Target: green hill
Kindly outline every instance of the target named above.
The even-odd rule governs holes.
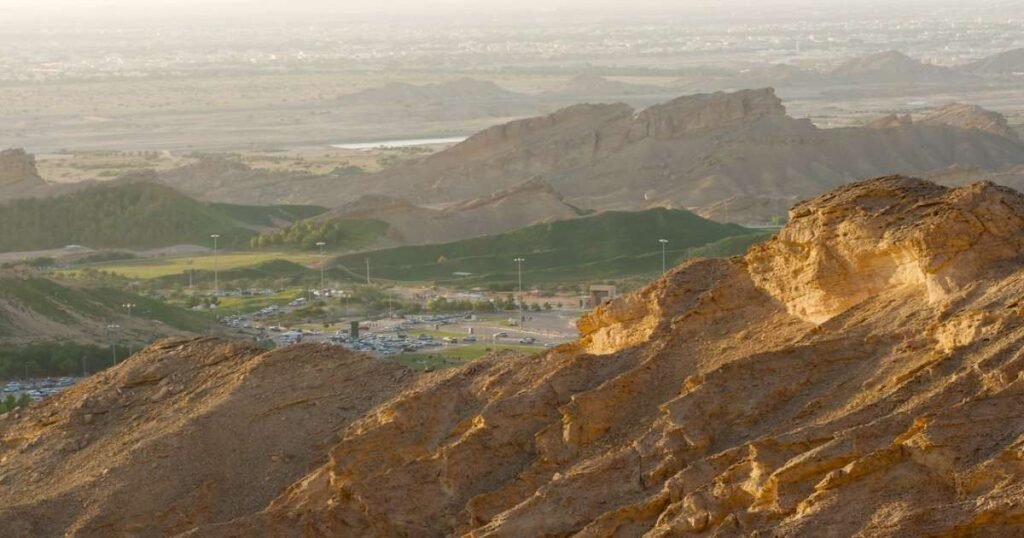
[[[103,332],[108,324],[121,324],[141,336],[147,334],[154,336],[178,332],[201,333],[216,325],[209,317],[171,306],[159,301],[114,288],[70,285],[46,278],[10,276],[0,278],[0,343],[8,340],[20,342],[56,340],[95,341],[105,339]],[[131,315],[123,308],[124,304],[134,304]]]
[[[144,249],[183,244],[209,245],[211,233],[221,234],[220,245],[226,248],[245,248],[252,237],[268,227],[284,226],[323,212],[323,208],[311,206],[243,206],[200,202],[163,185],[145,182],[120,183],[94,186],[74,193],[51,198],[14,200],[0,206],[0,252],[22,251],[58,248],[71,244],[100,248]]]
[[[393,280],[474,283],[515,281],[516,265],[512,259],[522,256],[526,259],[524,267],[530,282],[560,282],[627,277],[654,274],[661,270],[661,238],[668,239],[667,258],[670,266],[692,256],[728,256],[743,253],[749,245],[765,239],[769,233],[731,224],[722,224],[704,219],[688,211],[659,208],[637,212],[605,212],[586,217],[532,226],[508,233],[442,244],[395,248],[335,258],[333,265],[363,273],[366,258],[370,258],[372,277]]]

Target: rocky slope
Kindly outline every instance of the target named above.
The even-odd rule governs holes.
[[[275,494],[319,463],[339,430],[413,380],[414,374],[396,363],[352,355],[337,348],[295,347],[268,353],[249,346],[207,339],[165,341],[154,345],[115,368],[96,375],[38,406],[0,417],[0,527],[6,537],[79,536],[166,536],[208,523],[227,520],[263,507]]]
[[[901,129],[850,128],[820,129],[806,120],[791,118],[772,89],[686,96],[639,112],[624,104],[589,104],[570,107],[549,115],[492,127],[445,151],[367,177],[316,182],[291,184],[295,196],[318,197],[324,203],[339,205],[369,193],[400,194],[416,205],[456,202],[507,189],[531,177],[546,181],[572,205],[590,209],[639,209],[664,201],[678,207],[702,207],[736,196],[767,197],[814,196],[848,182],[887,173],[923,174],[958,164],[990,171],[1024,163],[1024,142],[948,122],[914,124]]]
[[[1024,270],[1024,196],[986,182],[955,189],[901,177],[888,177],[848,186],[795,207],[783,232],[740,259],[691,261],[641,291],[601,307],[580,320],[581,340],[537,356],[482,360],[425,381],[350,425],[326,462],[253,515],[189,531],[188,536],[844,536],[1008,536],[1024,527],[1022,475],[1024,471],[1024,360],[1018,350],[1024,341]]]

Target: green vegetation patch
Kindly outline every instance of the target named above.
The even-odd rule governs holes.
[[[220,246],[227,248],[244,248],[257,233],[256,226],[268,226],[280,221],[290,222],[323,211],[323,208],[291,206],[236,206],[202,203],[163,185],[145,182],[135,182],[90,187],[75,193],[46,199],[19,199],[0,205],[0,252],[25,251],[58,248],[73,244],[97,248],[124,248],[137,249],[156,248],[181,244],[210,245],[210,234],[220,234]]]
[[[110,320],[126,315],[123,304],[135,304],[131,314],[141,318],[160,322],[176,329],[191,332],[201,332],[210,328],[214,322],[208,318],[156,300],[118,289],[105,287],[76,287],[64,286],[46,278],[0,278],[0,298],[22,306],[45,318],[62,323],[73,324],[84,318]]]
[[[337,258],[331,263],[344,267],[360,267],[370,257],[374,278],[405,281],[423,281],[464,285],[517,280],[515,257],[524,257],[529,282],[564,282],[655,274],[661,271],[661,239],[667,239],[666,258],[670,266],[693,256],[729,256],[743,253],[749,245],[764,239],[768,234],[733,224],[723,224],[704,219],[688,211],[659,208],[640,212],[606,212],[587,217],[537,225],[502,234],[442,244],[394,248]]]
[[[326,219],[324,220],[309,220],[297,223],[282,229],[263,233],[251,239],[250,244],[252,248],[280,248],[314,250],[318,242],[326,242],[332,250],[358,250],[370,247],[387,233],[389,226],[386,222],[373,219]]]

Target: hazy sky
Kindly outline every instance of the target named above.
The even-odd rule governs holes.
[[[258,19],[289,21],[316,20],[317,15],[359,13],[363,16],[381,16],[448,13],[461,14],[482,14],[508,12],[528,14],[532,12],[571,11],[579,14],[618,13],[630,15],[655,12],[682,13],[729,17],[761,14],[796,18],[829,12],[833,15],[884,17],[927,14],[938,5],[965,6],[966,0],[0,0],[0,23],[75,24],[91,25],[108,23],[119,24],[144,22],[207,21],[225,18]],[[1024,11],[1024,0],[971,0],[970,5],[980,17],[992,12],[1008,13],[1017,5]],[[995,11],[984,6],[1001,7]]]

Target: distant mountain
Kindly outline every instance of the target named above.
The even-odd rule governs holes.
[[[656,203],[682,207],[702,207],[736,196],[780,198],[812,196],[853,180],[890,173],[924,174],[958,164],[992,171],[1024,163],[1024,142],[973,128],[926,122],[899,129],[852,128],[820,129],[807,120],[791,118],[771,88],[687,96],[639,111],[623,104],[592,104],[572,106],[550,114],[488,128],[450,149],[354,180],[296,185],[292,195],[337,206],[370,194],[402,193],[402,197],[417,205],[447,203],[479,197],[510,188],[527,178],[542,178],[572,206],[591,209],[642,210]]]
[[[228,247],[245,245],[251,237],[260,231],[290,223],[323,212],[322,208],[306,206],[273,206],[259,207],[199,202],[166,186],[149,182],[118,182],[91,186],[74,193],[40,199],[31,198],[11,201],[0,205],[0,252],[22,251],[58,248],[71,244],[78,244],[95,248],[145,249],[181,244],[210,244],[209,234],[221,234],[220,246]]]
[[[852,84],[893,83],[915,83],[926,82],[943,83],[961,80],[965,77],[956,71],[946,67],[924,63],[896,50],[890,50],[848,60],[826,74],[836,82],[844,82]]]
[[[535,99],[531,96],[510,91],[491,81],[468,78],[460,78],[440,83],[419,85],[397,82],[339,97],[339,103],[345,106],[396,109],[406,109],[423,113],[433,111],[448,118],[489,116],[506,117],[537,112]]]
[[[1009,124],[1008,120],[1002,115],[975,105],[959,103],[951,103],[915,117],[911,114],[892,114],[873,121],[867,124],[868,128],[883,129],[906,128],[915,125],[942,126],[949,126],[966,130],[975,129],[1009,139],[1013,141],[1020,141],[1020,137]]]
[[[964,65],[960,69],[965,72],[983,75],[1024,75],[1024,48],[1018,48],[993,55]]]
[[[584,100],[596,98],[625,98],[646,95],[663,95],[673,92],[672,88],[653,85],[632,83],[609,79],[603,76],[592,73],[584,73],[571,78],[562,88],[550,93],[550,95],[561,96],[570,96],[579,100]]]
[[[661,268],[661,245],[657,240],[668,239],[668,263],[673,264],[693,254],[725,256],[742,253],[749,244],[764,238],[764,234],[736,225],[722,224],[703,219],[688,211],[657,208],[638,212],[606,212],[578,218],[535,225],[506,233],[448,243],[395,248],[337,258],[332,264],[358,269],[367,257],[372,260],[373,274],[385,279],[444,282],[449,281],[478,282],[515,279],[516,266],[511,259],[524,255],[528,282],[579,281],[583,279],[615,278],[658,273]]]
[[[964,129],[975,129],[1015,140],[1020,140],[1019,135],[1013,129],[1005,117],[998,113],[984,109],[975,105],[959,103],[953,103],[935,110],[919,119],[917,123],[925,125],[946,125]]]

